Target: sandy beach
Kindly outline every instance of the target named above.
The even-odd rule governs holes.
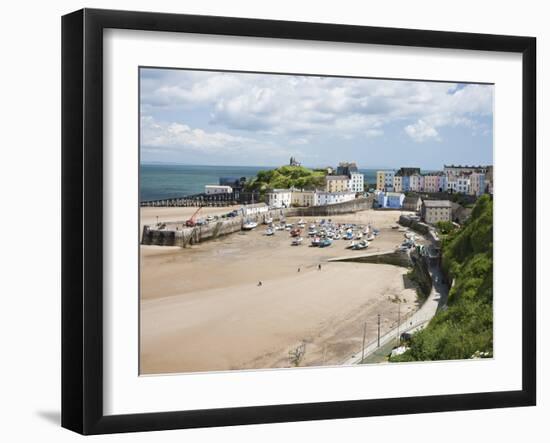
[[[260,226],[254,231],[238,233],[183,249],[172,247],[141,246],[141,374],[292,367],[288,353],[304,342],[306,351],[300,365],[306,366],[339,364],[361,348],[364,323],[367,322],[367,343],[376,339],[377,315],[381,315],[381,333],[396,325],[399,308],[403,317],[417,309],[415,290],[406,277],[407,269],[395,266],[358,263],[327,262],[328,258],[358,255],[359,251],[346,250],[347,241],[337,240],[328,248],[310,248],[306,237],[302,246],[290,246],[289,232],[279,231],[271,238],[264,235],[265,227]],[[403,233],[389,228],[398,219],[400,211],[370,211],[331,217],[334,222],[371,223],[380,230],[380,235],[369,246],[368,252],[391,250],[403,240]],[[155,222],[157,214],[162,221],[183,220],[193,212],[193,208],[142,208],[142,223]],[[228,212],[227,208],[208,208],[210,213]],[[304,217],[308,223],[315,222],[313,218]]]

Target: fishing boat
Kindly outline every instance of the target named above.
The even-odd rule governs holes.
[[[272,228],[268,228],[265,232],[266,237],[267,236],[271,236],[274,235],[274,230]]]
[[[360,250],[365,249],[368,247],[368,243],[366,240],[362,240],[354,245],[352,249],[355,250]]]
[[[293,237],[299,237],[301,233],[301,230],[299,228],[295,228],[290,231],[290,235]]]
[[[351,241],[349,245],[345,248],[350,249],[354,249],[356,244],[359,243],[355,241]]]
[[[264,220],[264,224],[268,225],[272,223],[273,222],[273,218],[271,217],[266,217]]]
[[[251,230],[257,227],[258,225],[258,223],[257,222],[248,220],[248,221],[245,222],[242,227],[243,230]]]
[[[332,244],[332,240],[329,238],[324,238],[326,239],[322,239],[319,243],[319,247],[321,247],[321,248],[330,246]]]
[[[276,225],[275,228],[275,230],[280,231],[280,230],[284,230],[285,229],[284,226],[280,225]]]
[[[303,240],[303,238],[301,237],[294,237],[291,243],[292,246],[297,246],[302,244]]]
[[[318,231],[314,228],[310,228],[308,232],[309,237],[310,236],[314,236],[317,235]]]
[[[363,236],[364,235],[360,232],[358,232],[355,237],[356,240],[361,240]]]
[[[318,247],[320,245],[321,239],[318,237],[314,237],[311,242],[311,246],[316,247]]]
[[[371,234],[367,236],[366,239],[368,241],[373,241],[375,238],[376,237],[372,234]]]
[[[342,237],[340,233],[336,233],[333,238],[335,239],[333,240],[340,240]]]

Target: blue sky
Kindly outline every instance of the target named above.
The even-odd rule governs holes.
[[[141,161],[212,165],[251,165],[276,166],[287,163],[291,155],[307,166],[337,165],[339,161],[356,161],[360,168],[396,168],[400,166],[416,166],[426,169],[440,169],[444,163],[491,164],[493,144],[493,85],[432,82],[219,72],[142,68],[140,72],[141,138]]]

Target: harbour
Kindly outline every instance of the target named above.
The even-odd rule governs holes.
[[[334,240],[329,247],[310,247],[312,238],[303,234],[304,242],[298,246],[292,246],[292,236],[288,230],[276,230],[272,236],[265,235],[268,226],[261,224],[253,230],[239,232],[184,248],[141,245],[141,373],[163,373],[242,369],[281,368],[293,367],[288,354],[305,343],[305,353],[299,366],[335,365],[342,364],[361,347],[364,321],[369,339],[375,338],[377,315],[382,317],[382,334],[396,326],[400,316],[412,315],[420,307],[415,285],[407,278],[407,267],[385,264],[331,261],[335,258],[352,258],[363,252],[349,248],[350,241],[344,239]],[[391,228],[398,220],[400,212],[366,210],[354,213],[332,216],[332,224],[361,226],[360,233],[367,225],[375,226],[380,234],[369,244],[368,251],[373,254],[396,249],[404,240],[404,233]],[[286,217],[286,223],[298,226],[301,220],[306,232],[311,225],[320,226],[321,219],[313,217]],[[156,220],[156,213],[176,208],[141,208],[143,220]],[[179,214],[183,219],[193,208],[181,208]]]

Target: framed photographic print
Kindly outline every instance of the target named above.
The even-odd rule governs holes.
[[[536,241],[535,114],[535,38],[234,18],[84,9],[62,17],[62,169],[63,173],[62,426],[84,434],[93,434],[535,405],[536,400],[535,273]]]

